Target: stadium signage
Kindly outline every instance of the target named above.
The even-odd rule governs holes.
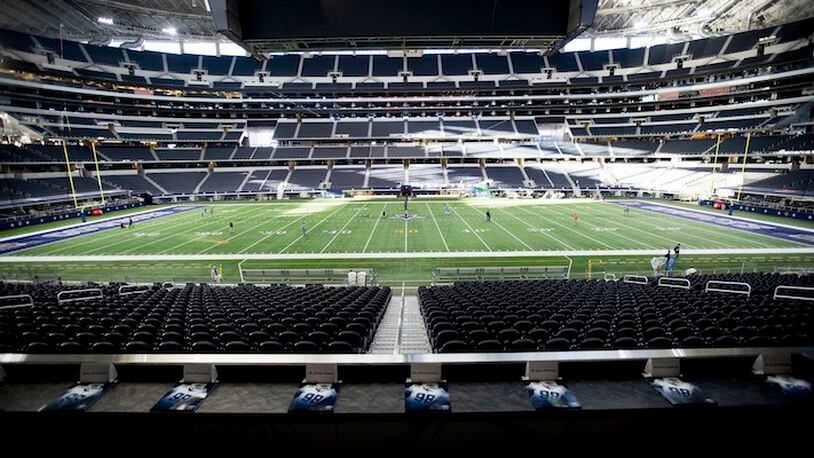
[[[414,383],[436,383],[442,380],[441,375],[442,365],[439,363],[412,363],[410,369],[410,381]]]
[[[314,363],[306,365],[305,383],[322,383],[331,384],[338,381],[338,372],[336,364],[319,364]]]
[[[753,365],[753,372],[758,375],[770,375],[787,374],[791,373],[791,358],[789,354],[760,354]]]
[[[202,364],[184,364],[183,381],[186,383],[211,383],[216,382],[218,377],[216,368],[214,365]]]
[[[101,363],[82,363],[80,367],[80,382],[85,383],[106,383],[115,381],[117,377],[117,371],[114,365]]]
[[[554,361],[528,361],[526,364],[526,380],[537,381],[551,381],[559,379],[558,370],[558,362]]]
[[[676,358],[650,358],[647,362],[643,374],[644,377],[678,377],[680,374],[680,360]]]

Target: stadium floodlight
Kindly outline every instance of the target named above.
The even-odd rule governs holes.
[[[177,35],[177,29],[174,27],[166,27],[162,29],[162,31],[163,33],[169,35]]]
[[[108,17],[101,16],[97,18],[97,22],[108,25],[113,25],[114,22],[112,18]]]

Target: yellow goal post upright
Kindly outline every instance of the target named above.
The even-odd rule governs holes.
[[[714,194],[714,181],[716,172],[717,164],[721,141],[722,141],[722,137],[721,133],[717,133],[717,139],[715,149],[713,165],[712,171],[710,177],[709,194],[710,196]]]
[[[62,142],[63,149],[66,167],[66,172],[75,208],[79,208],[74,182],[73,180],[71,166],[67,149],[67,144],[64,138]]]
[[[745,178],[745,170],[750,146],[750,142],[752,133],[750,130],[747,134],[742,163],[741,170],[741,178],[736,197],[735,201],[740,202],[741,200],[742,189]]]
[[[96,174],[96,179],[99,189],[102,207],[105,205],[105,198],[103,188],[103,184],[102,184],[97,154],[96,147],[96,142],[94,139],[91,143],[91,147],[95,166]]]

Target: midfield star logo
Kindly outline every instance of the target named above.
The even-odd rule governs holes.
[[[395,215],[389,217],[389,219],[394,220],[410,221],[415,220],[424,219],[424,216],[416,213],[407,213],[405,214],[404,213]]]

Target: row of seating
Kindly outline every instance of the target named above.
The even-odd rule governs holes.
[[[1,287],[4,293],[29,294],[36,298],[34,307],[7,308],[0,310],[0,352],[59,353],[147,353],[158,352],[171,353],[260,352],[277,353],[288,352],[311,353],[323,352],[354,353],[366,351],[392,294],[388,287],[302,287],[280,286],[259,287],[248,285],[232,287],[213,287],[206,285],[190,285],[178,288],[153,287],[139,294],[119,295],[116,287],[107,287],[103,298],[57,303],[55,292],[60,286],[18,285]]]
[[[529,138],[520,143],[494,143],[481,138],[461,143],[448,141],[426,146],[399,145],[397,141],[388,146],[358,141],[350,145],[336,145],[255,147],[226,144],[220,146],[176,148],[157,148],[153,150],[140,146],[98,147],[99,162],[139,161],[152,162],[177,161],[310,160],[395,159],[430,159],[467,157],[538,158],[563,155],[568,156],[611,156],[621,157],[650,155],[654,153],[702,156],[713,154],[717,147],[719,154],[742,154],[745,149],[746,138],[737,136],[724,139],[718,147],[714,140],[669,139],[664,141],[622,140],[597,142],[583,141],[578,143],[564,142],[529,142],[530,138],[536,138],[536,125],[534,130],[523,131]],[[776,135],[753,136],[750,141],[749,153],[804,152],[814,149],[814,134]],[[31,145],[24,147],[0,144],[0,161],[7,163],[38,162],[61,163],[65,161],[61,146]],[[79,146],[68,145],[69,160],[73,162],[93,162],[89,150]],[[281,136],[294,136],[298,129],[296,123],[286,123],[279,126]],[[362,125],[366,133],[370,123],[347,121],[336,125]],[[589,134],[586,129],[571,126],[573,135]],[[342,140],[338,137],[330,137],[331,126],[325,139]],[[302,125],[316,125],[320,123],[308,123]]]
[[[692,41],[685,43],[656,45],[649,48],[604,50],[604,51],[561,53],[546,57],[530,52],[513,52],[504,54],[478,53],[427,55],[420,57],[396,58],[385,56],[325,55],[318,54],[311,56],[290,55],[272,56],[266,64],[247,57],[180,55],[106,47],[34,36],[11,31],[0,31],[0,42],[6,48],[29,53],[50,53],[84,65],[93,64],[118,67],[129,63],[147,71],[188,75],[196,71],[203,71],[212,76],[251,76],[262,70],[273,76],[325,77],[332,72],[341,72],[343,76],[354,77],[378,76],[383,77],[395,77],[406,70],[420,76],[468,75],[470,71],[479,70],[486,74],[527,73],[538,73],[544,68],[551,68],[561,72],[601,71],[611,64],[621,68],[632,68],[671,63],[676,56],[690,56],[694,59],[703,59],[755,49],[760,38],[775,35],[779,43],[803,39],[810,35],[811,19],[782,26],[777,32],[774,27],[734,34],[729,42],[725,37],[706,38]]]
[[[688,167],[670,169],[644,164],[609,164],[603,169],[587,163],[547,162],[536,163],[528,160],[522,168],[512,164],[486,166],[482,168],[475,165],[450,165],[445,168],[440,164],[376,165],[369,168],[363,165],[309,166],[298,166],[292,171],[286,167],[260,168],[238,171],[222,166],[209,173],[202,168],[175,170],[106,174],[102,176],[102,185],[106,192],[117,191],[130,191],[137,194],[148,193],[155,196],[167,194],[264,192],[276,193],[279,187],[287,191],[304,191],[326,188],[338,190],[365,189],[395,189],[406,183],[422,189],[468,189],[480,182],[491,182],[492,189],[557,189],[572,191],[575,185],[584,190],[594,188],[641,189],[678,192],[688,183],[695,183],[709,178],[712,168]],[[64,175],[52,178],[21,179],[17,178],[0,179],[0,194],[16,200],[69,195],[71,187]],[[803,192],[810,183],[810,171],[783,173],[778,172],[773,177],[745,185],[744,189],[765,189]],[[99,188],[95,177],[74,177],[73,187],[78,193],[97,194]]]
[[[438,352],[509,351],[722,347],[805,346],[814,344],[814,307],[807,301],[772,298],[777,285],[814,287],[814,276],[750,273],[744,274],[689,276],[690,289],[661,287],[653,281],[645,285],[595,280],[554,280],[491,282],[462,282],[449,286],[419,287],[419,303],[433,349]],[[166,289],[158,285],[136,294],[118,295],[118,285],[99,286],[105,298],[57,302],[57,291],[70,291],[60,299],[81,299],[83,286],[51,284],[0,283],[0,295],[30,294],[36,306],[0,309],[0,352],[56,353],[247,352],[351,353],[366,352],[392,294],[388,287],[345,287],[341,288],[240,285],[236,287],[190,286]],[[704,286],[711,280],[750,283],[751,296],[720,292],[704,292]]]
[[[449,286],[421,287],[417,295],[434,350],[439,352],[670,348],[797,345],[811,345],[814,341],[814,309],[809,302],[774,300],[769,292],[781,284],[814,286],[814,276],[802,277],[759,274],[689,278],[695,286],[691,290],[596,280],[556,280],[513,282],[464,282]],[[750,280],[755,284],[751,297],[727,293],[704,293],[701,285],[712,279],[728,281]]]

